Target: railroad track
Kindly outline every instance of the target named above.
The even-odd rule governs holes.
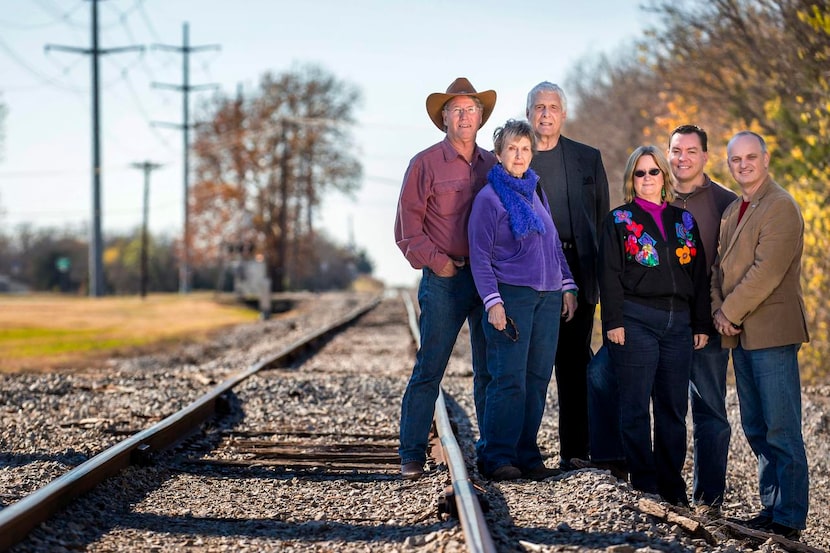
[[[301,366],[308,363],[315,350],[328,343],[333,335],[368,313],[380,303],[379,299],[360,307],[338,320],[283,348],[279,351],[229,378],[178,412],[120,442],[19,501],[0,511],[0,549],[4,550],[21,541],[40,524],[48,520],[67,504],[80,505],[124,477],[123,472],[139,472],[145,467],[167,466],[166,470],[203,478],[209,474],[231,475],[248,477],[270,471],[281,476],[311,477],[327,481],[332,478],[363,479],[370,475],[387,486],[399,487],[396,420],[375,431],[363,420],[357,428],[346,428],[343,421],[331,421],[331,413],[321,415],[328,407],[321,407],[307,419],[291,416],[286,421],[277,416],[263,426],[261,420],[248,428],[241,413],[248,409],[252,401],[268,402],[262,397],[278,397],[283,391],[298,397],[307,394],[325,394],[324,385],[310,385],[311,380],[300,379],[284,389],[271,390],[301,371],[285,372],[271,369]],[[468,551],[494,551],[473,487],[469,480],[459,448],[454,439],[442,395],[436,424],[442,435],[435,438],[433,450],[439,459],[433,463],[447,463],[454,482],[445,485],[440,495],[443,513],[460,517]],[[406,354],[404,364],[391,373],[399,386],[405,383],[405,374],[411,367],[411,355]],[[36,529],[35,539],[21,545],[22,550],[48,541],[49,536],[39,537]],[[393,400],[392,414],[397,415],[400,393],[396,391],[384,401]],[[408,539],[413,532],[404,527],[401,538],[390,532],[392,542]],[[98,543],[84,544],[69,539],[66,543],[87,546],[94,550]],[[327,368],[324,373],[349,373],[347,369]],[[433,470],[433,479],[442,479],[441,471]],[[73,506],[61,516],[71,519]],[[417,487],[403,486],[422,496]],[[408,328],[418,330],[412,318]],[[388,322],[384,321],[376,328],[386,329]],[[417,503],[422,518],[422,497]],[[409,316],[415,317],[410,301]],[[405,345],[405,350],[411,351],[411,343]],[[218,412],[222,417],[211,422]],[[293,532],[283,529],[289,538]],[[278,374],[280,378],[266,378]]]
[[[207,417],[189,437],[142,442],[116,457],[123,467],[56,512],[54,500],[27,537],[21,537],[22,527],[0,526],[3,549],[15,542],[14,552],[69,550],[102,551],[130,550],[181,551],[398,551],[412,547],[438,551],[557,551],[576,548],[602,549],[622,544],[632,547],[709,549],[715,544],[750,551],[769,536],[729,538],[730,527],[719,524],[711,536],[695,534],[693,521],[644,498],[608,474],[589,470],[542,482],[486,482],[474,473],[474,424],[468,356],[454,354],[445,381],[445,396],[465,460],[456,467],[447,460],[453,448],[436,439],[426,475],[416,482],[402,481],[398,476],[397,433],[400,399],[411,369],[413,346],[401,298],[388,296],[355,320],[276,361],[265,363],[264,351],[287,351],[308,329],[279,344],[246,346],[262,366],[215,399],[220,417]],[[63,397],[88,387],[93,395],[127,389],[145,401],[152,381],[141,384],[141,371],[117,384],[71,385],[57,378],[39,386],[47,396]],[[55,427],[106,426],[112,436],[135,438],[144,432],[135,422],[123,423],[121,415],[91,417],[80,408],[78,415]],[[191,365],[181,374],[204,387],[237,379],[233,359],[247,358],[238,350],[209,370]],[[549,413],[539,438],[546,451],[555,449],[555,417]],[[478,492],[485,494],[490,508],[485,518],[476,513]],[[805,545],[782,544],[792,551],[820,551]],[[195,418],[198,393],[186,402]],[[13,513],[13,504],[0,511],[0,523]],[[263,334],[266,342],[277,341],[273,329]],[[286,330],[302,325],[291,322],[275,328]],[[466,337],[460,338],[460,350],[466,350]],[[155,427],[172,417],[158,418]]]

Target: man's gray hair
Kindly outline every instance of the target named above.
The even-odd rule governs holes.
[[[527,105],[526,107],[527,113],[532,113],[536,96],[541,92],[551,92],[555,93],[559,96],[563,113],[567,113],[567,99],[564,90],[558,85],[547,81],[543,81],[532,88],[528,94],[527,99]]]
[[[736,139],[740,137],[747,136],[751,136],[755,138],[759,141],[761,148],[762,153],[767,153],[768,149],[765,141],[763,137],[759,134],[755,132],[748,130],[743,130],[736,133],[729,141],[727,145],[727,152],[729,151],[731,146]]]

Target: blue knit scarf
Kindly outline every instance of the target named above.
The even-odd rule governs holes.
[[[538,179],[537,174],[529,168],[521,179],[509,174],[501,164],[496,164],[489,172],[487,178],[500,199],[508,215],[509,226],[515,239],[519,240],[525,238],[532,232],[537,232],[545,235],[545,227],[542,219],[538,216],[533,208],[534,195]]]

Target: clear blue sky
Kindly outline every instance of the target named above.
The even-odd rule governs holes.
[[[215,83],[230,95],[240,86],[251,92],[264,72],[280,73],[299,63],[314,63],[362,89],[363,101],[357,109],[355,140],[365,174],[361,189],[354,199],[336,195],[326,198],[316,225],[345,245],[351,232],[358,246],[367,250],[376,264],[376,275],[390,284],[412,285],[418,277],[394,244],[392,230],[400,182],[411,156],[444,137],[427,118],[424,105],[427,94],[444,90],[455,77],[466,76],[478,90],[493,89],[498,93],[497,105],[487,125],[479,133],[479,145],[490,149],[492,130],[510,117],[523,117],[526,92],[542,79],[564,84],[575,63],[586,54],[609,53],[637,38],[653,18],[639,9],[637,0],[536,1],[342,0],[293,1],[273,0],[104,0],[99,3],[100,49],[145,44],[145,54],[119,53],[101,57],[102,189],[102,233],[131,230],[141,225],[143,174],[129,164],[149,160],[165,166],[151,174],[150,232],[180,235],[182,222],[182,131],[151,126],[151,121],[181,123],[181,93],[151,87],[152,82],[182,84],[182,55],[148,47],[155,44],[182,46],[182,23],[189,22],[191,46],[219,45],[222,49],[191,54],[192,85]],[[0,159],[0,225],[8,232],[21,222],[54,227],[88,225],[91,214],[91,173],[90,56],[43,49],[48,44],[90,48],[90,0],[0,0],[0,93],[7,108],[5,148]],[[191,113],[197,112],[198,99],[208,99],[210,92],[191,93]]]

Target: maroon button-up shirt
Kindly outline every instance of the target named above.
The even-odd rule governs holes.
[[[436,272],[441,270],[451,258],[459,259],[469,257],[467,226],[473,199],[486,183],[487,173],[497,161],[494,154],[476,146],[472,163],[468,163],[446,139],[417,154],[410,162],[405,175],[399,199],[394,231],[396,243],[413,268],[420,269],[426,266]]]

